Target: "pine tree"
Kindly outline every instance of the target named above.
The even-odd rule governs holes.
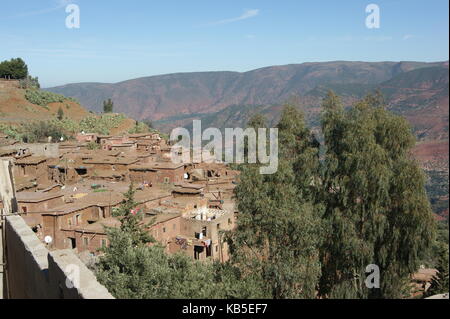
[[[324,216],[328,234],[321,252],[322,274],[320,285],[321,296],[371,298],[398,298],[406,278],[417,269],[420,252],[429,248],[434,232],[434,222],[424,187],[425,180],[422,171],[409,154],[415,140],[407,121],[385,110],[380,94],[370,95],[345,112],[340,101],[333,93],[329,93],[323,104],[324,111],[322,128],[326,146],[323,173],[323,198],[326,208]],[[367,289],[364,284],[365,267],[370,264],[378,264],[381,274],[380,289]]]

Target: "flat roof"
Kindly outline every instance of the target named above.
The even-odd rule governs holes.
[[[43,162],[47,160],[47,157],[41,156],[27,156],[29,157],[21,158],[16,160],[16,164],[23,165],[35,165]]]
[[[185,167],[183,163],[178,163],[180,164],[169,162],[154,162],[150,163],[140,164],[133,165],[128,168],[131,170],[143,170],[141,171],[150,170],[171,169],[176,169],[181,167]]]
[[[40,202],[60,197],[64,196],[62,193],[58,192],[52,193],[39,191],[37,192],[17,192],[16,197],[18,202],[28,202],[33,203]]]

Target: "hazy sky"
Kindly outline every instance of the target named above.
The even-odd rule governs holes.
[[[245,71],[265,66],[316,61],[347,60],[370,61],[399,61],[403,60],[432,61],[448,60],[448,0],[384,0],[307,1],[297,0],[246,1],[182,0],[177,1],[137,0],[1,0],[0,11],[0,60],[21,57],[29,64],[30,73],[39,76],[41,84],[45,87],[75,82],[116,82],[137,77],[178,72],[220,70]],[[380,9],[380,29],[370,29],[365,26],[366,15],[365,8],[370,3],[376,3]],[[76,3],[80,9],[80,29],[70,29],[66,28],[66,4]]]

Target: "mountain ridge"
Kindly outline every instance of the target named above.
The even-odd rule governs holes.
[[[157,120],[181,113],[215,112],[230,105],[241,104],[269,104],[278,103],[294,95],[302,95],[313,89],[320,84],[341,83],[354,84],[376,84],[387,80],[399,73],[422,67],[448,65],[448,62],[416,62],[412,61],[392,62],[372,62],[333,61],[329,62],[307,62],[300,64],[290,64],[278,66],[270,66],[244,72],[222,71],[172,73],[132,79],[115,83],[83,82],[50,88],[46,90],[77,98],[92,111],[100,111],[103,99],[112,98],[115,102],[118,111],[125,112],[137,119],[146,119]]]

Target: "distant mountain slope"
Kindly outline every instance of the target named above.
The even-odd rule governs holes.
[[[313,90],[319,90],[321,86],[333,86],[340,87],[340,91],[345,92],[359,87],[362,93],[372,86],[391,79],[401,73],[425,67],[436,66],[442,66],[444,63],[398,62],[352,62],[339,61],[333,62],[294,64],[289,65],[268,67],[242,73],[234,72],[212,72],[182,73],[140,78],[113,84],[95,83],[82,83],[66,85],[47,89],[50,91],[77,98],[84,105],[94,111],[101,111],[102,101],[110,97],[115,101],[116,111],[125,113],[137,119],[147,119],[157,120],[167,117],[181,114],[206,113],[218,111],[232,105],[264,105],[280,103],[293,95],[304,95]]]

